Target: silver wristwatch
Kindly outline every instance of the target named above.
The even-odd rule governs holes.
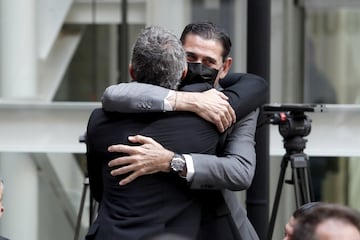
[[[184,171],[186,164],[185,158],[182,155],[178,154],[175,153],[171,161],[170,162],[170,168],[171,172],[179,173],[183,171]]]

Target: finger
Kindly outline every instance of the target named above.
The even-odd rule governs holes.
[[[137,143],[144,144],[153,143],[155,142],[152,138],[140,135],[135,135],[137,136],[130,136],[129,135],[128,140],[133,143]]]
[[[155,140],[153,138],[140,135],[135,135],[137,136],[130,136],[129,139],[130,141],[134,141],[141,144],[141,147],[148,148],[145,146],[151,145],[152,147],[150,148],[163,148],[161,144],[160,144]],[[141,148],[138,148],[139,152],[141,152]]]
[[[228,100],[228,98],[224,93],[220,92],[218,92],[218,94],[222,99],[227,100]]]
[[[224,114],[226,114],[227,124],[229,125],[226,125],[226,129],[230,127],[230,126],[236,122],[236,116],[235,112],[231,106],[230,105],[227,109],[227,112]]]
[[[230,126],[230,122],[228,118],[229,115],[225,115],[227,114],[221,116],[221,118],[222,123],[224,130],[222,131],[224,131]]]
[[[135,173],[131,174],[127,177],[121,180],[119,183],[121,186],[125,185],[133,181],[138,177],[137,172],[133,172]]]
[[[126,166],[123,166],[118,168],[111,171],[110,174],[113,176],[117,176],[129,173],[130,172],[134,171],[133,167],[130,165]]]
[[[136,160],[136,158],[132,156],[121,156],[123,157],[119,157],[112,160],[108,162],[108,165],[109,167],[120,166],[118,167],[131,164],[135,162]]]
[[[111,152],[115,152],[128,153],[134,151],[135,146],[131,146],[120,144],[116,144],[118,145],[112,145],[108,147],[108,151]]]
[[[222,133],[226,130],[225,129],[223,122],[220,120],[222,119],[216,121],[216,126],[219,132]]]
[[[229,108],[229,112],[231,116],[231,120],[232,124],[236,123],[236,114],[233,108],[230,106]]]
[[[108,162],[108,166],[111,167],[122,165],[123,165],[122,162],[122,160],[118,158],[114,159]]]

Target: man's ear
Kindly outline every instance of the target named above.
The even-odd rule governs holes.
[[[227,57],[224,62],[223,64],[223,68],[221,72],[220,73],[220,79],[222,79],[226,76],[230,69],[232,64],[232,59],[231,57]]]
[[[130,77],[131,75],[132,80],[136,80],[135,74],[134,71],[132,64],[129,64],[129,68],[128,66]]]
[[[182,75],[181,80],[182,80],[186,77],[188,70],[188,68],[186,67],[183,72]]]

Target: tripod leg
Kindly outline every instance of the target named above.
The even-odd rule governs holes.
[[[307,162],[306,175],[307,183],[309,194],[309,199],[311,202],[315,200],[314,196],[314,192],[312,182],[311,174],[310,169],[309,161],[307,158]]]
[[[297,170],[299,169],[295,169],[294,171],[293,169],[293,185],[294,183],[295,196],[296,208],[299,208],[303,203],[302,190],[302,186],[299,185],[303,185],[299,182],[301,182],[299,179],[299,175],[301,175],[301,173]]]
[[[312,193],[310,177],[308,166],[308,160],[306,155],[301,153],[297,154],[290,155],[292,170],[293,168],[293,178],[295,191],[296,203],[297,208],[304,204],[312,201],[312,196],[311,191]]]
[[[75,230],[74,240],[78,240],[81,226],[81,221],[84,208],[85,201],[86,197],[86,194],[88,186],[88,179],[87,177],[84,181],[84,183],[82,195],[79,211],[77,219],[77,222]]]
[[[267,240],[271,240],[272,238],[275,222],[279,204],[282,188],[284,181],[286,170],[288,163],[287,155],[285,155],[282,160],[281,165],[281,169],[277,185],[276,194],[275,192],[275,197],[272,210],[271,216],[268,228]]]
[[[302,183],[300,184],[301,190],[302,201],[301,203],[302,205],[306,203],[310,202],[313,200],[312,195],[313,197],[312,192],[310,176],[308,169],[309,168],[302,168],[300,172],[299,173],[299,181]]]

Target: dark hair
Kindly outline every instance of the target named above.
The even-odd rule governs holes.
[[[357,211],[346,206],[340,205],[341,204],[322,203],[314,208],[298,217],[296,224],[294,228],[294,233],[291,240],[300,240],[304,239],[309,240],[317,240],[316,230],[317,226],[327,220],[332,219],[340,221],[355,226],[360,232],[360,213]]]
[[[301,217],[303,215],[309,213],[315,208],[318,206],[322,206],[321,205],[326,203],[322,202],[309,202],[304,204],[294,211],[293,216],[295,218]]]
[[[198,22],[189,24],[185,27],[181,35],[180,40],[184,45],[186,37],[188,34],[192,34],[197,35],[204,39],[211,40],[215,40],[219,41],[222,45],[223,47],[223,51],[222,56],[224,61],[229,54],[231,49],[232,44],[230,38],[226,32],[221,28],[217,26],[213,23],[208,21],[201,21],[203,22]]]

